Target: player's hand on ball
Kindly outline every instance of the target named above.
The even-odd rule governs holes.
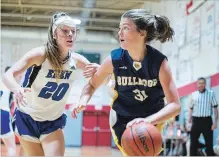
[[[83,76],[86,78],[92,77],[97,71],[100,66],[99,64],[94,63],[90,63],[86,65],[85,68],[84,73],[83,71]]]
[[[150,123],[150,121],[146,118],[135,118],[135,119],[129,122],[126,126],[127,127],[125,128],[130,127],[134,124],[136,124],[142,122]]]
[[[84,105],[77,105],[75,108],[74,106],[71,112],[72,119],[73,118],[77,118],[77,114],[86,109],[86,106]]]

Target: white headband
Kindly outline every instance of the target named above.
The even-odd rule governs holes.
[[[52,29],[53,33],[54,33],[58,26],[61,25],[65,25],[71,27],[76,27],[76,23],[75,22],[71,17],[67,16],[63,16],[59,18],[54,22],[54,23],[52,27]]]

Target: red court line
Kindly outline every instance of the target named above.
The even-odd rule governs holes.
[[[191,83],[182,87],[178,88],[178,92],[180,97],[182,97],[188,95],[197,90],[197,81],[192,83]]]
[[[211,87],[219,86],[219,73],[216,74],[211,76]]]
[[[194,82],[189,84],[182,87],[178,88],[178,92],[180,97],[186,96],[197,90],[197,84],[196,86],[197,81]],[[217,73],[215,74],[210,77],[211,81],[211,87],[219,86],[219,73]]]

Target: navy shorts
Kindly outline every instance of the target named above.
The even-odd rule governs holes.
[[[17,109],[14,114],[13,118],[13,126],[15,129],[15,133],[17,134],[26,140],[33,142],[39,143],[47,136],[51,133],[59,129],[63,129],[64,128],[66,124],[66,120],[67,116],[64,114],[57,119],[53,121],[36,121],[29,115],[20,111]]]
[[[13,131],[10,118],[10,113],[7,111],[0,109],[1,125],[0,139],[1,138],[5,138],[10,136],[13,135],[14,132]]]

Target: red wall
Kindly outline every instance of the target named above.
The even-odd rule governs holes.
[[[186,96],[197,90],[197,81],[193,82],[189,84],[182,87],[178,88],[178,92],[180,97]],[[211,87],[214,87],[219,85],[219,73],[218,73],[214,75],[213,75],[210,77]]]

